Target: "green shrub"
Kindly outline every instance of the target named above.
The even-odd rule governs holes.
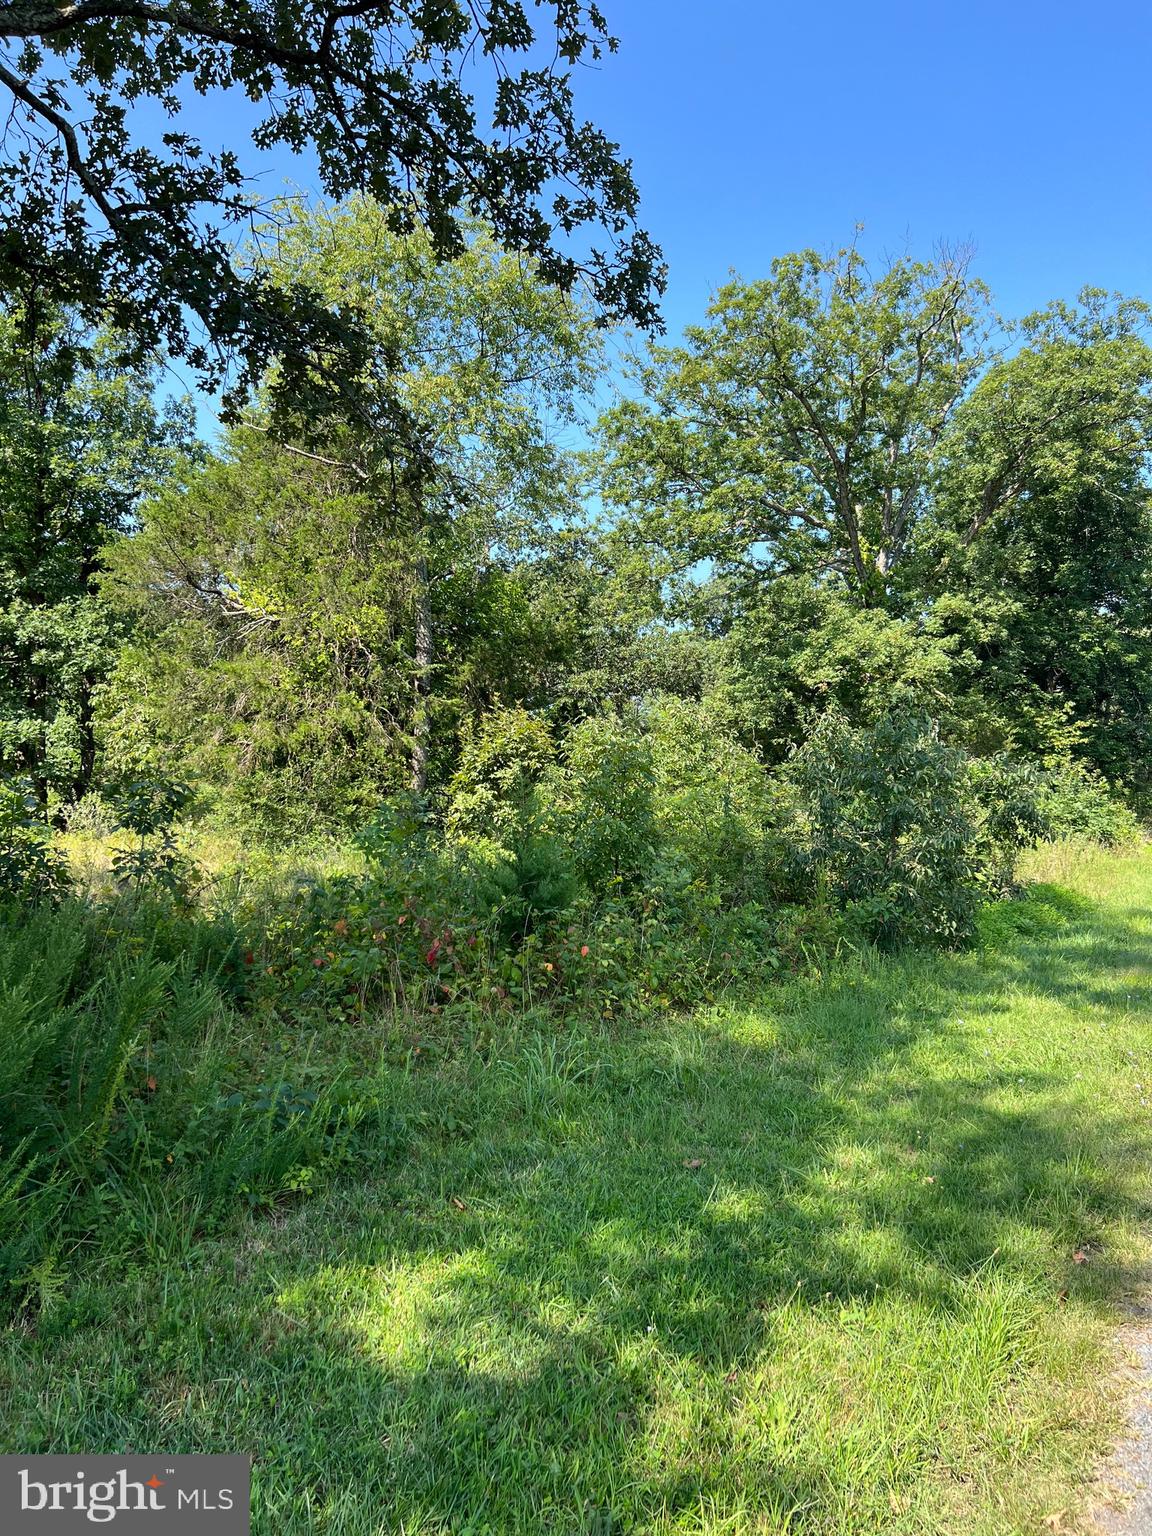
[[[564,738],[560,764],[544,777],[538,796],[542,826],[569,848],[577,875],[588,892],[605,892],[616,886],[640,885],[656,857],[660,841],[655,812],[656,775],[652,742],[637,711],[622,716],[606,713],[585,719],[572,728]]]
[[[89,792],[63,809],[63,820],[68,832],[106,838],[114,833],[117,827],[116,814],[105,798],[94,792]]]
[[[791,807],[786,785],[768,775],[757,759],[732,736],[714,705],[664,697],[649,703],[644,715],[652,746],[653,786],[653,817],[662,861],[678,864],[690,880],[713,891],[728,905],[779,900],[787,880]]]
[[[791,772],[802,798],[804,813],[801,858],[814,883],[820,880],[868,940],[883,945],[922,941],[957,944],[971,935],[983,885],[976,812],[970,793],[966,755],[940,741],[932,722],[924,717],[889,715],[870,727],[855,727],[829,714],[792,761]]]
[[[1078,760],[1063,758],[1048,761],[1042,771],[1039,795],[1039,803],[1050,837],[1079,837],[1108,846],[1116,846],[1135,839],[1139,832],[1139,823],[1136,817],[1114,792],[1098,770]]]
[[[487,840],[503,846],[515,841],[531,808],[537,784],[555,758],[554,740],[546,722],[522,708],[494,710],[475,722],[463,742],[457,768],[448,785],[445,830],[451,840]]]
[[[113,871],[122,889],[138,897],[145,887],[162,890],[169,898],[186,900],[193,873],[190,863],[178,850],[173,829],[175,820],[193,799],[189,785],[161,777],[137,775],[119,780],[108,789],[107,796],[119,826],[134,835],[133,844],[117,853],[113,860]]]
[[[980,859],[987,895],[995,897],[1009,893],[1013,886],[1016,863],[1021,852],[1051,835],[1051,825],[1043,804],[1044,779],[1035,764],[1002,753],[988,758],[971,760],[968,768],[969,781],[977,812],[974,850]]]
[[[60,897],[68,886],[67,870],[63,860],[50,846],[50,833],[32,783],[27,778],[2,776],[0,780],[0,901],[19,900],[33,904]]]

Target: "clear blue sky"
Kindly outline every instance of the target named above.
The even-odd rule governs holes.
[[[806,246],[839,246],[863,224],[862,247],[871,254],[930,254],[937,241],[969,241],[977,248],[974,269],[990,283],[1002,313],[1021,314],[1055,297],[1071,297],[1085,283],[1152,295],[1152,7],[1110,0],[1083,5],[993,0],[777,3],[761,0],[602,0],[622,51],[577,79],[579,105],[631,155],[644,199],[644,221],[664,247],[671,267],[666,312],[670,335],[701,316],[711,291],[734,269],[749,278],[762,274],[775,254]],[[192,126],[209,140],[243,136],[248,112],[217,103]],[[264,158],[246,145],[243,159],[265,170],[264,189],[272,191],[286,175],[307,186],[307,168]]]
[[[928,253],[939,239],[976,245],[975,270],[989,282],[1004,313],[1021,313],[1089,283],[1152,295],[1152,10],[1136,3],[999,0],[766,3],[762,0],[603,0],[622,50],[599,74],[583,76],[581,101],[633,158],[649,224],[667,252],[671,276],[666,315],[671,332],[699,316],[710,291],[733,268],[751,279],[782,251],[845,244],[860,222],[866,251]]]

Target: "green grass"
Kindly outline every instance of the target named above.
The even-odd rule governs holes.
[[[525,1020],[514,1034],[425,1047],[380,1069],[385,1089],[410,1130],[408,1152],[296,1208],[238,1221],[226,1241],[182,1233],[167,1264],[100,1270],[48,1298],[35,1326],[0,1338],[0,1436],[18,1451],[249,1451],[255,1456],[256,1532],[412,1536],[723,1533],[1028,1533],[1082,1501],[1083,1482],[1117,1422],[1107,1380],[1116,1296],[1135,1284],[1144,1260],[1152,1112],[1152,851],[1047,855],[1034,899],[988,918],[984,948],[964,956],[861,961],[766,993],[759,1005],[553,1037]]]

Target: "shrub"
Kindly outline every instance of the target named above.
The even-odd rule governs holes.
[[[662,860],[680,865],[688,879],[715,892],[725,904],[778,900],[786,883],[789,848],[787,827],[792,813],[786,786],[770,777],[756,758],[733,737],[713,705],[664,697],[651,702],[644,713],[652,744],[653,784],[653,817]]]
[[[105,799],[95,792],[89,792],[64,809],[63,820],[68,832],[76,834],[104,838],[113,834],[117,827],[115,812]]]
[[[1081,837],[1109,847],[1133,840],[1139,833],[1139,822],[1135,816],[1113,791],[1101,773],[1090,765],[1071,758],[1049,759],[1042,772],[1039,789],[1039,805],[1051,837]]]
[[[538,795],[542,827],[569,848],[577,875],[588,891],[605,892],[615,886],[637,886],[651,866],[660,842],[654,803],[656,780],[652,740],[646,735],[638,711],[621,716],[608,713],[584,719],[570,730],[564,740],[560,764],[545,776]]]
[[[924,940],[956,945],[971,934],[982,887],[977,822],[968,784],[968,761],[963,753],[940,742],[933,723],[925,717],[889,715],[870,727],[853,727],[836,715],[827,715],[792,762],[791,773],[803,799],[804,821],[801,857],[813,881],[821,880],[868,940],[885,946]]]
[[[0,776],[0,902],[16,899],[34,905],[40,902],[59,898],[67,888],[68,878],[64,860],[50,847],[50,833],[32,783],[26,778]]]
[[[458,766],[447,787],[446,833],[453,840],[480,839],[506,846],[517,839],[530,809],[538,782],[555,757],[553,738],[546,722],[520,707],[492,711],[474,724],[463,742]]]
[[[113,857],[113,872],[122,888],[137,897],[146,886],[163,890],[169,897],[179,900],[186,899],[193,871],[190,863],[177,849],[173,828],[176,818],[190,803],[193,793],[188,785],[164,778],[148,776],[133,776],[118,781],[108,789],[108,799],[120,827],[134,835],[134,844]]]
[[[1037,767],[1030,762],[1002,753],[988,758],[970,760],[969,779],[977,811],[974,849],[979,857],[988,894],[995,897],[1011,891],[1017,861],[1021,852],[1051,835],[1051,824],[1043,803],[1044,779]]]
[[[578,893],[578,882],[569,851],[556,839],[529,828],[518,836],[506,856],[493,863],[485,878],[479,881],[478,893],[494,919],[497,938],[507,946],[514,946],[549,922],[555,923],[571,912]]]

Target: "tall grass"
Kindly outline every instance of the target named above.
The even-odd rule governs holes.
[[[74,902],[33,911],[0,909],[0,1308],[22,1305],[48,1268],[64,1266],[78,1252],[110,1259],[144,1245],[154,1250],[220,1224],[237,1202],[268,1203],[310,1187],[326,1170],[353,1155],[358,1137],[389,1135],[360,1086],[328,1065],[315,1083],[292,1082],[235,1007],[236,937],[224,923],[199,920],[147,905],[103,907]]]

